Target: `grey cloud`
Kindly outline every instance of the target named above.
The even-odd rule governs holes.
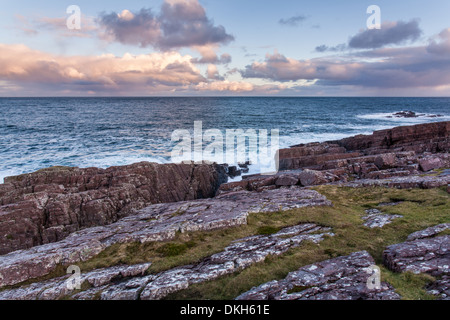
[[[158,43],[160,36],[160,30],[159,23],[157,19],[150,9],[145,9],[145,8],[134,14],[132,19],[124,19],[114,12],[107,14],[104,13],[100,15],[100,24],[105,28],[107,33],[117,41],[124,44],[138,45],[144,47]]]
[[[430,53],[440,55],[450,55],[450,28],[447,29],[443,30],[437,37],[439,41],[435,41],[437,40],[435,39],[432,40],[426,50]]]
[[[115,40],[122,43],[137,45],[144,47],[151,46],[162,49],[169,49],[194,46],[201,46],[215,44],[226,44],[234,40],[233,36],[227,33],[223,26],[216,26],[212,20],[208,18],[204,9],[196,0],[172,2],[164,2],[161,8],[161,12],[157,16],[149,9],[142,9],[138,12],[134,12],[126,17],[122,17],[118,14],[114,12],[108,14],[102,13],[99,20],[101,26],[105,28],[107,34]]]
[[[226,64],[231,63],[232,59],[231,55],[227,53],[224,53],[219,57],[216,55],[213,57],[202,56],[201,58],[194,58],[190,61],[193,63],[200,64]]]
[[[278,21],[280,23],[278,24],[289,26],[297,26],[308,18],[307,16],[302,15],[298,15],[285,19],[283,18]]]
[[[357,49],[371,49],[380,48],[389,45],[397,45],[402,44],[408,41],[415,41],[421,36],[422,30],[420,29],[418,20],[413,20],[409,22],[400,21],[395,23],[388,23],[382,24],[381,29],[368,29],[359,33],[351,38],[349,41],[349,47]]]
[[[344,51],[348,48],[346,44],[341,44],[334,46],[330,47],[326,45],[321,45],[316,47],[315,50],[317,52],[339,52]]]
[[[288,58],[278,53],[266,56],[264,61],[250,64],[240,71],[243,78],[257,78],[283,82],[303,80],[316,80],[316,86],[352,86],[362,88],[386,89],[401,88],[430,88],[450,85],[450,54],[443,54],[450,51],[450,30],[446,29],[440,34],[438,42],[432,42],[427,46],[410,48],[406,47],[400,48],[384,48],[346,54],[340,57],[299,60]],[[381,58],[371,62],[365,61],[364,57],[370,57]]]

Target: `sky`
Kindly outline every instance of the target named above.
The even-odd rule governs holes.
[[[83,0],[59,1],[0,0],[0,97],[32,96],[307,96],[450,96],[450,0],[389,1],[379,0],[313,1],[285,0],[169,0],[87,1]],[[368,12],[368,7],[374,5],[379,8],[380,28],[372,29],[374,11]],[[69,9],[74,4],[80,11]]]

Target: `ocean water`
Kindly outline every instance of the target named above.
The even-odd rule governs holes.
[[[222,97],[156,98],[0,98],[0,184],[4,177],[33,171],[50,166],[107,167],[145,161],[164,163],[171,162],[170,154],[174,145],[170,138],[174,130],[183,129],[193,132],[194,121],[202,121],[203,130],[250,129],[278,129],[280,137],[279,144],[281,148],[300,143],[333,140],[359,134],[370,134],[374,131],[404,125],[450,120],[450,98],[278,98]],[[395,118],[392,114],[409,109],[421,115],[416,118]],[[258,172],[258,168],[252,168],[252,172]]]

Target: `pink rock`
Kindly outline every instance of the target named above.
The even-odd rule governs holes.
[[[430,158],[426,158],[419,161],[420,169],[425,172],[435,169],[441,168],[443,165],[443,164],[440,158],[434,157]]]

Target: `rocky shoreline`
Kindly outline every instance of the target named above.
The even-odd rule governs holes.
[[[236,239],[217,252],[191,265],[182,265],[157,273],[147,273],[153,261],[132,265],[114,265],[82,273],[82,282],[87,284],[82,290],[69,290],[65,284],[68,277],[55,274],[58,268],[89,261],[113,246],[133,243],[146,244],[171,242],[182,234],[225,231],[248,225],[249,215],[283,212],[301,212],[307,208],[325,208],[334,206],[334,202],[312,187],[349,188],[393,188],[400,190],[441,188],[447,192],[447,202],[438,205],[440,212],[447,210],[450,190],[450,121],[400,127],[334,141],[297,145],[279,151],[280,170],[277,174],[244,176],[242,181],[227,183],[227,178],[246,171],[248,164],[242,164],[240,169],[216,164],[166,164],[142,163],[105,169],[56,167],[5,179],[5,183],[0,185],[0,293],[0,299],[153,299],[160,299],[198,284],[241,272],[264,261],[268,257],[280,256],[292,249],[300,250],[307,243],[319,244],[336,233],[332,227],[308,221],[286,226],[268,233]],[[365,269],[381,260],[383,266],[395,273],[428,274],[436,278],[425,290],[439,299],[449,299],[450,237],[444,233],[450,228],[450,217],[448,213],[444,221],[415,230],[402,242],[385,247],[382,257],[372,257],[367,251],[356,251],[348,255],[321,261],[291,271],[286,278],[264,283],[234,298],[242,299],[402,299],[391,284],[384,282],[377,290],[370,290],[365,285],[369,276]],[[404,214],[384,214],[383,210],[367,209],[360,219],[361,228],[379,229],[402,222]]]

